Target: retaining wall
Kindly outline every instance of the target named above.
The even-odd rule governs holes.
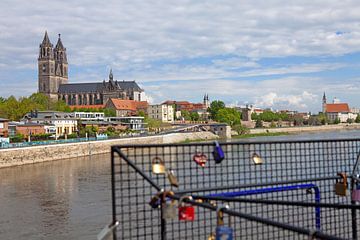
[[[211,132],[192,132],[188,133],[177,133],[165,135],[144,137],[130,138],[111,140],[96,141],[75,143],[60,144],[29,147],[8,149],[0,149],[0,168],[49,161],[81,157],[91,155],[109,153],[112,145],[139,144],[174,143],[187,140],[208,139],[215,139],[219,137]]]

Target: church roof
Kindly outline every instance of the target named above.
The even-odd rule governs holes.
[[[50,41],[46,30],[45,33],[44,38],[41,44],[43,46],[52,46],[51,42]]]
[[[124,81],[117,81],[117,82],[120,87],[121,88],[126,90],[128,89],[132,89],[136,91],[142,91],[142,90],[139,86],[135,81],[126,81],[122,80]]]
[[[65,49],[62,43],[60,36],[60,33],[59,36],[58,41],[55,48],[58,49],[63,49],[64,50]]]
[[[93,92],[95,93],[100,92],[103,90],[103,86],[104,87],[102,82],[98,83],[85,83],[67,84],[61,84],[59,87],[58,92],[63,94],[68,93],[76,93]]]
[[[63,84],[59,86],[58,93],[62,94],[69,93],[78,93],[95,92],[93,93],[101,92],[107,88],[111,83],[109,82],[96,82],[94,83],[85,83],[67,84]],[[142,91],[142,90],[135,81],[112,81],[112,84],[117,84],[118,89],[127,90],[132,89],[136,91]]]
[[[350,112],[350,109],[347,103],[337,103],[333,104],[326,104],[326,112],[331,113],[348,112]]]

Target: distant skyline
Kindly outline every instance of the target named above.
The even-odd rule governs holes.
[[[316,112],[321,111],[322,96],[325,91],[329,103],[335,97],[349,103],[350,107],[360,107],[360,6],[357,1],[300,1],[292,2],[279,0],[269,1],[166,1],[112,0],[104,2],[87,0],[59,1],[36,0],[32,1],[2,0],[0,4],[0,85],[0,96],[27,96],[37,91],[37,60],[40,43],[47,29],[51,41],[55,45],[59,32],[68,54],[70,83],[95,82],[108,78],[109,69],[113,68],[114,78],[120,80],[136,80],[155,104],[169,99],[201,102],[204,94],[209,94],[210,100],[222,100],[227,104],[239,105],[252,104],[258,107]]]

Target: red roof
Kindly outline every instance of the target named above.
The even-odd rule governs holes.
[[[148,105],[148,102],[144,101],[140,101],[128,100],[117,99],[111,98],[110,100],[113,104],[117,110],[125,110],[136,111],[139,109],[146,109]]]
[[[350,111],[349,107],[347,103],[336,103],[334,104],[326,104],[326,112],[332,113],[345,112],[350,112]]]
[[[105,105],[100,104],[98,105],[73,105],[69,106],[72,110],[76,108],[77,109],[101,109],[105,107]]]

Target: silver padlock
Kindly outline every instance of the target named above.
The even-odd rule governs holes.
[[[168,196],[172,196],[175,194],[171,191],[166,191],[162,196],[162,217],[165,219],[175,219],[177,218],[177,214],[178,208],[177,210],[177,205],[174,199],[171,199],[169,203],[166,198]]]

